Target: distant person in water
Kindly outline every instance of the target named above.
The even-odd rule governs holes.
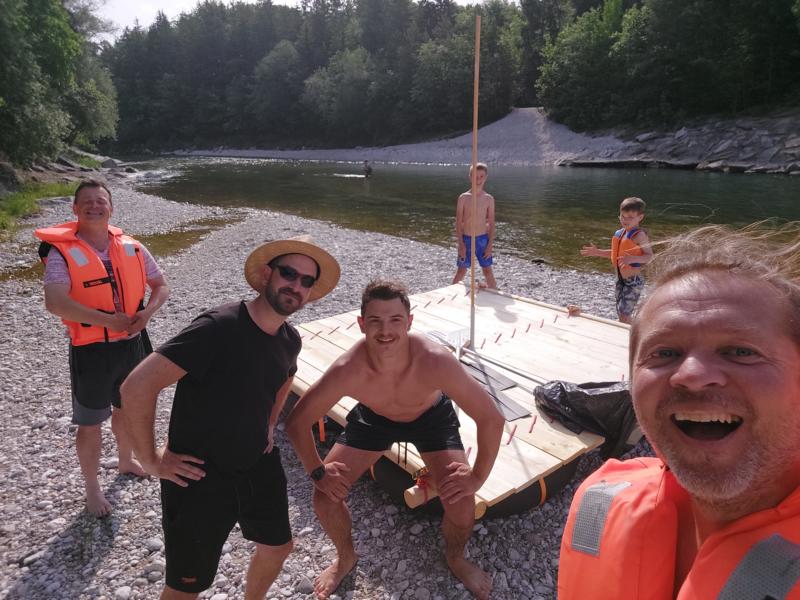
[[[488,176],[488,169],[486,164],[477,162],[475,183],[476,189],[476,212],[473,219],[472,208],[472,189],[461,194],[457,200],[456,223],[456,235],[458,247],[457,270],[451,283],[456,284],[463,280],[468,269],[471,265],[471,254],[477,256],[478,262],[482,269],[488,288],[496,289],[497,285],[492,268],[493,263],[492,252],[495,233],[495,201],[493,197],[484,191],[484,185]],[[471,179],[472,173],[472,167],[469,174]]]
[[[621,322],[630,323],[633,312],[644,288],[644,279],[641,274],[642,266],[653,259],[649,238],[640,225],[644,218],[645,202],[638,197],[629,197],[622,201],[620,207],[619,222],[623,226],[612,235],[610,249],[599,249],[593,243],[582,247],[580,254],[584,256],[609,258],[614,266],[617,276],[615,294],[618,317]]]
[[[364,160],[363,166],[364,176],[366,178],[370,178],[372,174],[373,169],[370,165],[368,160]]]

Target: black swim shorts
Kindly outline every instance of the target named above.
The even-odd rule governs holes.
[[[422,453],[453,449],[464,449],[459,432],[460,424],[450,399],[443,395],[437,403],[412,422],[398,422],[385,418],[359,403],[349,412],[345,429],[338,442],[353,448],[370,451],[386,451],[395,442],[410,442]]]
[[[70,346],[69,358],[73,411],[72,422],[78,425],[96,425],[106,420],[111,415],[111,406],[120,408],[120,386],[129,373],[144,359],[148,352],[142,334],[129,339],[112,342],[101,342],[80,346]]]
[[[210,587],[216,574],[223,546],[237,521],[245,539],[269,546],[279,546],[289,543],[292,538],[288,512],[287,483],[277,446],[271,453],[263,455],[257,464],[243,476],[236,478],[226,478],[207,469],[207,475],[199,481],[193,481],[185,488],[167,480],[161,480],[162,523],[164,532],[166,567],[166,584],[173,589],[188,593],[198,593]]]

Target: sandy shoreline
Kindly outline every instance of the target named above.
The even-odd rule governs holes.
[[[2,489],[0,598],[157,598],[163,583],[164,566],[158,483],[118,476],[110,432],[106,429],[100,480],[115,508],[110,519],[97,520],[84,513],[79,470],[74,452],[74,429],[71,425],[66,341],[60,321],[45,311],[40,280],[1,281],[0,341],[4,353],[0,371],[0,433],[5,441],[0,466],[6,475]],[[115,222],[133,234],[170,230],[201,217],[237,215],[236,221],[210,233],[188,249],[158,259],[172,287],[171,297],[148,328],[156,344],[166,341],[205,308],[253,295],[242,275],[242,265],[251,248],[266,239],[309,233],[341,261],[343,274],[339,287],[323,300],[305,308],[295,319],[300,323],[344,312],[356,307],[361,289],[373,276],[392,277],[407,281],[413,293],[445,286],[453,275],[455,250],[376,233],[344,229],[330,223],[253,209],[214,209],[176,203],[125,188],[115,188]],[[357,547],[362,556],[354,575],[346,581],[337,598],[450,600],[470,597],[459,583],[452,578],[440,556],[439,518],[412,512],[394,502],[369,480],[359,481],[351,497]],[[543,506],[515,516],[478,523],[469,548],[470,556],[495,576],[495,600],[554,599],[560,537],[574,485],[600,461],[595,452],[581,461],[577,478]],[[289,484],[291,523],[297,545],[267,598],[308,598],[312,579],[332,559],[332,547],[320,529],[310,505],[310,485],[283,433],[278,436]],[[609,317],[613,310],[611,275],[558,271],[498,253],[496,272],[500,286],[508,291],[561,305],[571,302],[582,304],[587,311]],[[228,541],[215,584],[203,598],[241,598],[250,545],[235,530]],[[54,203],[25,227],[60,221],[70,204]],[[157,414],[157,439],[164,438],[172,393],[163,394]]]

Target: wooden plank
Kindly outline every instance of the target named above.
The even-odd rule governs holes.
[[[524,337],[522,343],[544,345],[545,347],[583,355],[592,354],[598,357],[612,357],[616,360],[627,360],[627,331],[622,329],[623,335],[599,338],[595,336],[585,336],[576,321],[581,318],[561,319],[562,323],[571,319],[572,323],[559,325],[553,322],[553,316],[550,312],[539,320],[535,315],[525,314],[498,304],[490,310],[476,307],[476,339],[474,344],[476,349],[486,341],[490,342],[499,340],[506,341],[510,338]],[[417,309],[434,317],[456,319],[458,314],[463,313],[465,320],[469,317],[468,306],[435,302],[433,297],[427,307]]]
[[[589,315],[569,316],[567,311],[563,308],[490,290],[483,290],[477,295],[476,306],[476,324],[487,321],[492,323],[497,327],[507,327],[509,332],[515,327],[540,326],[543,319],[542,329],[552,334],[570,334],[586,340],[594,340],[606,345],[610,344],[626,349],[629,329],[626,325]],[[453,310],[461,309],[468,314],[469,308],[468,298],[457,296],[455,300],[445,292],[450,288],[436,290],[418,295],[422,304],[427,304],[434,313],[437,305],[446,304]],[[441,303],[437,301],[443,296],[447,299]]]

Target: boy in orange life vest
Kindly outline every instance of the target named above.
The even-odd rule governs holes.
[[[619,600],[666,599],[691,600],[800,599],[800,317],[800,224],[793,223],[789,242],[781,241],[787,232],[732,231],[722,226],[709,226],[677,237],[653,260],[651,292],[633,319],[630,344],[631,393],[638,421],[658,457],[611,460],[586,479],[575,494],[562,538],[558,587],[558,600]]]
[[[609,258],[614,266],[617,274],[615,295],[618,317],[621,322],[630,323],[632,314],[644,288],[644,279],[641,273],[642,266],[652,260],[652,252],[647,234],[639,226],[644,217],[645,201],[636,197],[630,197],[623,200],[620,206],[619,220],[622,228],[616,231],[612,237],[610,249],[599,249],[593,244],[585,245],[580,252],[582,256],[587,256]]]
[[[40,253],[45,261],[44,288],[46,310],[62,318],[70,336],[69,360],[72,395],[72,422],[77,424],[76,449],[85,485],[87,511],[96,516],[106,516],[112,509],[101,489],[97,474],[102,446],[101,424],[110,416],[119,454],[119,472],[145,476],[144,472],[133,456],[130,440],[118,421],[120,383],[148,352],[148,345],[140,334],[153,314],[166,301],[169,291],[162,273],[145,247],[108,223],[113,210],[110,190],[100,180],[86,179],[76,189],[73,205],[76,221],[36,230],[35,234],[42,242]],[[146,287],[151,289],[149,301],[144,307]]]

